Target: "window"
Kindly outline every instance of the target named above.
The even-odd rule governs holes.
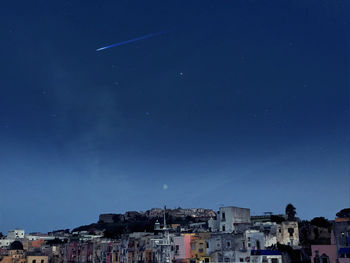
[[[227,241],[226,245],[228,246],[226,247],[231,247],[231,242],[229,241]]]
[[[226,217],[225,219],[225,213],[223,211],[222,216],[222,221],[225,221]]]
[[[248,245],[249,249],[251,246],[251,244],[249,242]]]
[[[222,231],[227,231],[225,229],[225,225],[222,225]]]
[[[32,259],[32,263],[36,263],[36,262],[35,258],[33,261]]]
[[[248,241],[250,241],[250,237],[248,237]]]
[[[44,263],[44,260],[41,260],[41,263]]]
[[[260,246],[260,241],[258,239],[256,242],[256,247],[259,251],[261,249]]]
[[[292,228],[288,228],[288,231],[290,235],[290,237],[293,237],[294,231],[294,229]]]
[[[209,248],[209,242],[206,242],[206,248]]]
[[[271,263],[278,263],[278,259],[276,258],[272,258],[271,261]]]
[[[329,257],[325,254],[323,253],[320,258],[321,258],[321,263],[329,263]]]
[[[244,262],[244,259],[242,258],[240,258],[240,262]]]

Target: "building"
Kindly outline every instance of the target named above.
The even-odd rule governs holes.
[[[251,253],[250,262],[255,263],[282,263],[282,256],[281,252],[273,250],[252,250]]]
[[[248,251],[249,252],[252,250],[260,250],[265,248],[264,245],[265,241],[264,240],[264,233],[261,232],[257,230],[246,230],[245,233],[245,240],[246,248]]]
[[[25,257],[22,243],[19,241],[15,241],[10,244],[9,251],[8,255],[3,257],[0,261],[0,263],[26,263],[26,261]]]
[[[341,218],[340,217],[335,220],[333,231],[334,231],[334,238],[335,242],[334,242],[337,248],[337,254],[339,262],[340,263],[350,263],[350,218],[347,217]]]
[[[207,242],[207,255],[210,256],[210,262],[244,262],[249,260],[249,254],[245,247],[244,234],[235,234],[218,232],[216,233],[212,233],[210,238]]]
[[[208,245],[207,241],[210,237],[210,233],[198,233],[195,235],[191,236],[191,243],[190,241],[191,249],[191,256],[190,263],[197,263],[202,262],[206,263],[210,262],[210,257],[208,256],[207,249]]]
[[[14,230],[8,231],[7,239],[12,240],[21,239],[25,237],[25,232],[24,230],[16,229]]]
[[[0,239],[0,247],[8,247],[11,243],[12,241],[13,243],[13,240],[7,239]]]
[[[108,214],[100,214],[99,217],[99,222],[102,223],[114,223],[115,221],[115,220],[119,219],[120,215],[111,213],[106,213]]]
[[[335,243],[334,234],[332,230],[331,236],[331,240],[330,244],[317,244],[311,245],[312,256],[311,257],[311,262],[318,263],[338,263],[337,258],[337,249]]]
[[[294,221],[285,221],[277,225],[277,231],[276,235],[278,243],[286,245],[291,245],[289,246],[295,247],[299,246],[299,233],[298,222]]]
[[[337,261],[337,251],[335,243],[330,245],[311,245],[312,255],[311,262],[316,263],[335,263],[340,262],[342,261]]]
[[[48,263],[48,256],[38,255],[27,255],[26,258],[26,263]]]
[[[173,238],[175,247],[174,256],[174,261],[177,262],[186,262],[191,256],[191,237],[194,235],[192,234],[183,234],[180,236],[176,236]]]
[[[217,232],[218,231],[226,233],[230,233],[239,231],[243,231],[249,227],[251,222],[250,219],[250,209],[246,208],[242,208],[231,206],[227,207],[220,207],[216,219],[211,218],[208,222],[209,229],[213,232]]]

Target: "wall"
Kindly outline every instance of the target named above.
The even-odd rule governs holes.
[[[246,230],[245,233],[245,239],[246,249],[249,251],[257,249],[263,249],[265,248],[264,243],[265,243],[264,238],[264,233],[260,232],[256,230]]]
[[[250,209],[246,208],[242,208],[230,206],[231,207],[221,207],[220,209],[220,213],[218,214],[218,218],[220,222],[220,231],[222,232],[231,233],[236,230],[235,224],[250,224]]]
[[[26,262],[29,263],[48,263],[48,257],[46,256],[27,256],[26,258]]]
[[[17,229],[15,230],[8,231],[7,239],[11,239],[14,240],[20,238],[24,238],[25,232],[26,231],[22,230]]]
[[[8,247],[13,241],[14,240],[4,239],[0,239],[0,247]]]
[[[298,223],[295,221],[285,221],[283,222],[277,226],[277,232],[276,234],[277,238],[277,242],[281,243],[279,244],[289,245],[295,247],[299,245],[299,234]],[[290,236],[289,229],[293,229],[293,234],[291,235]]]
[[[337,252],[336,245],[311,245],[312,255],[311,262],[315,262],[314,260],[317,254],[321,257],[324,253],[325,254],[329,257],[329,262],[332,263],[337,263]]]

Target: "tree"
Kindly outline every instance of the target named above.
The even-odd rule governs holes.
[[[323,228],[329,228],[331,227],[331,223],[326,219],[323,217],[316,217],[312,219],[311,222],[312,225]]]
[[[290,203],[286,206],[285,212],[287,216],[287,220],[290,221],[294,221],[296,220],[295,216],[296,214],[296,210],[295,212],[296,208]]]
[[[340,218],[346,218],[350,217],[350,208],[347,208],[343,209],[336,214],[337,217]]]
[[[51,240],[47,240],[46,243],[48,245],[57,245],[67,243],[67,239],[63,240],[60,239],[56,237],[55,239]]]
[[[275,223],[280,224],[284,221],[285,221],[285,218],[282,217],[277,215],[271,215],[270,219],[272,223],[273,222],[277,222]]]

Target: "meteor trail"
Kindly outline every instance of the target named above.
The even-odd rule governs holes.
[[[166,33],[165,31],[160,31],[162,32],[158,32],[150,34],[149,34],[139,37],[124,41],[113,44],[103,47],[96,49],[96,51],[101,51],[109,48],[123,45],[134,42],[145,39],[149,38]]]

